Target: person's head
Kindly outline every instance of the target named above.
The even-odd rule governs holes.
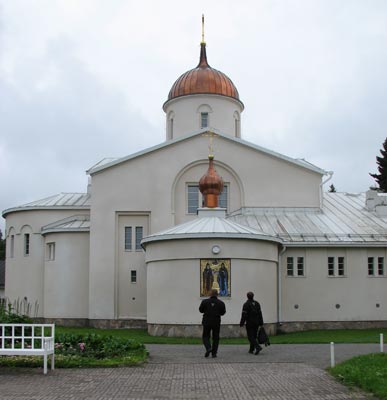
[[[247,293],[247,297],[249,300],[253,300],[254,296],[254,293],[250,291]]]
[[[225,269],[225,264],[223,263],[221,263],[221,268],[224,269]]]
[[[218,291],[216,289],[212,289],[211,292],[211,297],[215,297],[213,296],[217,297],[218,295]]]

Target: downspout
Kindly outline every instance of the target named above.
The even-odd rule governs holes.
[[[323,188],[322,190],[323,185],[329,181],[332,177],[333,175],[333,171],[327,171],[325,175],[328,175],[328,178],[324,181],[320,183],[320,209],[324,208],[323,207]]]
[[[278,255],[277,272],[277,330],[282,324],[282,273],[281,275],[282,270],[281,265],[282,267],[282,257],[287,248],[286,247],[285,245],[282,245],[282,248]]]

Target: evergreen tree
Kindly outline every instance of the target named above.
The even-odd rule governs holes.
[[[370,176],[373,177],[379,186],[379,190],[384,193],[387,193],[387,137],[383,144],[383,149],[379,150],[382,156],[377,156],[376,159],[377,161],[379,174],[371,174],[370,172]]]
[[[335,188],[334,184],[331,184],[328,190],[328,192],[335,193],[336,192],[336,188]]]
[[[0,228],[0,260],[5,260],[5,239],[3,239],[3,234]]]

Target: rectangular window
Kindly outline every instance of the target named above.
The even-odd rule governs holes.
[[[287,257],[287,276],[303,276],[305,275],[304,264],[304,257]]]
[[[368,257],[368,275],[370,276],[374,276],[374,257]]]
[[[132,251],[132,227],[127,227],[129,226],[125,227],[125,241],[124,245],[125,251]]]
[[[218,204],[220,208],[226,208],[227,210],[228,204],[228,186],[226,185],[224,185],[223,190],[219,197],[219,204]]]
[[[290,276],[294,276],[294,262],[293,257],[287,257],[287,275]]]
[[[188,185],[187,188],[188,208],[188,214],[197,214],[197,210],[199,207],[199,189],[198,185]]]
[[[329,258],[328,256],[328,276],[338,276],[342,277],[345,276],[345,257],[340,256],[338,257],[334,257],[330,256]]]
[[[131,270],[131,283],[137,283],[137,271],[135,270]]]
[[[344,266],[344,257],[338,257],[338,276],[344,276],[345,271]]]
[[[143,237],[143,227],[138,227],[138,225],[135,229],[135,240],[136,250],[142,250],[141,243],[141,241]]]
[[[47,257],[48,261],[52,261],[55,260],[55,243],[48,243],[47,246]]]
[[[378,275],[380,276],[384,276],[384,257],[378,257]]]
[[[334,257],[328,257],[328,275],[330,276],[334,276],[335,274],[335,262]]]
[[[202,114],[201,112],[201,128],[205,128],[208,127],[208,114],[207,112],[203,112]]]
[[[24,255],[27,256],[30,254],[30,234],[24,234]]]
[[[300,276],[304,276],[304,257],[297,257],[297,275]]]
[[[14,235],[11,235],[10,238],[10,258],[13,258],[14,256]]]

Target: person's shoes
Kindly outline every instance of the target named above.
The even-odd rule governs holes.
[[[211,352],[211,348],[209,351],[208,349],[205,353],[205,358],[208,358]]]
[[[249,354],[253,354],[255,352],[253,350],[249,350],[248,352]]]
[[[259,354],[262,349],[262,347],[261,349],[260,347],[256,349],[254,354],[257,355]]]
[[[212,358],[217,358],[217,354],[212,354]]]

